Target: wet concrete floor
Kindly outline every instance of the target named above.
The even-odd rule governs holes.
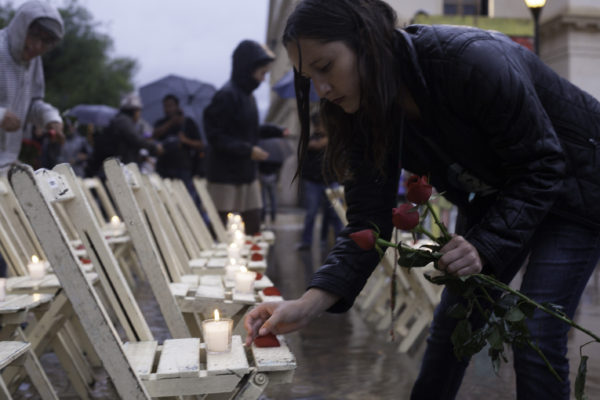
[[[288,342],[298,361],[298,366],[293,383],[268,387],[262,400],[367,400],[408,399],[411,387],[417,375],[424,346],[424,340],[408,354],[398,353],[396,343],[390,343],[387,331],[377,331],[366,325],[356,311],[351,310],[344,314],[324,314],[301,331],[287,335]],[[326,252],[319,243],[315,243],[310,251],[296,251],[296,245],[299,241],[302,228],[302,214],[295,210],[279,214],[277,223],[273,227],[277,236],[277,241],[269,258],[268,274],[286,298],[295,298],[303,293],[308,277],[319,265]],[[510,364],[503,364],[498,375],[494,374],[485,350],[471,362],[457,399],[463,400],[504,400],[515,399],[514,373]],[[600,274],[597,270],[588,284],[576,317],[578,323],[595,332],[600,332]],[[140,283],[135,294],[156,338],[161,341],[169,337],[157,306],[146,285]],[[78,399],[77,395],[69,383],[53,354],[42,356],[42,363],[61,399]],[[600,344],[591,344],[584,349],[589,356],[586,392],[589,399],[600,399]],[[96,382],[92,390],[92,399],[117,399],[116,392],[103,370],[97,370]],[[569,346],[572,381],[579,361],[579,346],[588,341],[585,335],[571,330]],[[36,399],[40,397],[25,382],[15,395],[15,399]]]

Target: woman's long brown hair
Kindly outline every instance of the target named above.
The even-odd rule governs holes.
[[[354,114],[347,114],[338,106],[324,99],[320,103],[320,111],[324,126],[329,136],[325,159],[341,181],[350,173],[348,156],[350,145],[360,138],[365,144],[365,158],[369,159],[381,173],[385,174],[384,167],[385,157],[393,138],[393,132],[399,112],[399,98],[400,78],[395,56],[396,14],[388,4],[380,0],[302,0],[288,18],[283,37],[284,46],[293,45],[298,46],[301,67],[302,54],[298,39],[307,38],[323,42],[342,41],[356,53],[360,80],[360,109]],[[302,71],[294,70],[294,76],[297,102],[301,128],[298,156],[299,160],[297,177],[302,166],[310,135],[309,106],[310,79],[302,76]]]

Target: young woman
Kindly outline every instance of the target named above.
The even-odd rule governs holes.
[[[347,235],[375,223],[388,238],[391,233],[391,209],[394,205],[400,166],[416,174],[430,174],[432,184],[458,206],[466,224],[443,249],[439,267],[453,274],[462,275],[485,271],[508,283],[526,261],[522,291],[537,301],[562,305],[568,316],[572,318],[586,283],[600,256],[600,171],[597,144],[600,139],[600,104],[591,96],[557,75],[531,52],[501,34],[467,27],[413,26],[397,31],[394,11],[381,0],[303,0],[289,17],[283,39],[295,71],[299,112],[303,128],[299,151],[303,154],[308,138],[308,86],[311,79],[321,99],[321,113],[330,135],[328,158],[345,183],[349,222],[323,266],[315,274],[306,293],[297,300],[260,305],[247,316],[248,343],[259,334],[288,332],[300,328],[324,311],[343,312],[349,308],[379,260],[375,251],[364,252]],[[533,337],[564,381],[560,382],[552,376],[539,356],[526,348],[514,352],[518,399],[569,399],[567,348],[567,325],[539,313],[528,322]],[[411,393],[413,399],[454,399],[469,360],[456,360],[449,338],[456,322],[444,313],[457,299],[445,292],[435,315],[420,375]]]

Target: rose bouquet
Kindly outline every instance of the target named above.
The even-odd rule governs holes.
[[[538,309],[589,335],[593,340],[587,343],[600,342],[600,337],[569,319],[559,306],[548,303],[541,304],[490,275],[480,273],[463,276],[458,276],[439,271],[439,273],[424,276],[434,284],[441,285],[462,299],[447,310],[447,315],[459,320],[451,336],[456,358],[462,359],[470,357],[489,345],[488,354],[497,373],[501,361],[508,361],[505,352],[507,345],[529,346],[536,351],[556,378],[561,379],[532,338],[525,322]],[[399,230],[411,232],[414,238],[418,235],[424,235],[430,239],[432,243],[416,248],[404,242],[393,243],[381,238],[378,226],[350,234],[355,243],[363,250],[375,250],[382,256],[387,247],[396,248],[399,266],[407,268],[423,267],[432,263],[435,269],[442,254],[440,250],[452,237],[445,225],[441,222],[431,203],[433,190],[426,177],[414,176],[407,181],[406,197],[409,202],[392,209],[392,224]],[[575,395],[577,400],[583,400],[588,357],[582,354],[575,385]],[[436,236],[424,227],[424,220],[429,216],[441,234]],[[478,317],[482,323],[474,325],[472,317]],[[392,285],[392,308],[395,295]]]

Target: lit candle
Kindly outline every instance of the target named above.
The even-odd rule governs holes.
[[[4,301],[5,300],[6,292],[6,278],[0,278],[0,301]]]
[[[213,353],[226,352],[230,350],[231,346],[231,340],[233,323],[232,319],[225,318],[221,319],[218,310],[215,309],[214,314],[214,319],[209,319],[202,322],[203,335],[206,346],[207,352]]]
[[[35,254],[31,258],[31,262],[27,264],[28,273],[29,271],[29,276],[33,279],[38,279],[38,280],[42,279],[45,275],[45,263],[39,259]]]
[[[233,234],[233,243],[236,243],[240,249],[242,248],[245,243],[245,235],[242,231],[238,229]]]
[[[249,294],[253,293],[254,289],[254,284],[256,277],[256,272],[248,271],[247,268],[242,266],[239,272],[236,273],[235,278],[235,291],[238,293],[244,293]]]
[[[240,259],[240,255],[241,249],[238,243],[234,242],[229,245],[227,249],[227,254],[228,258],[237,260]]]
[[[234,281],[236,277],[237,272],[239,272],[241,267],[242,266],[237,263],[237,259],[233,258],[229,258],[229,262],[225,267],[225,279],[228,280]]]
[[[110,222],[110,226],[114,235],[118,235],[122,232],[123,228],[122,222],[118,216],[115,215],[111,217]]]

